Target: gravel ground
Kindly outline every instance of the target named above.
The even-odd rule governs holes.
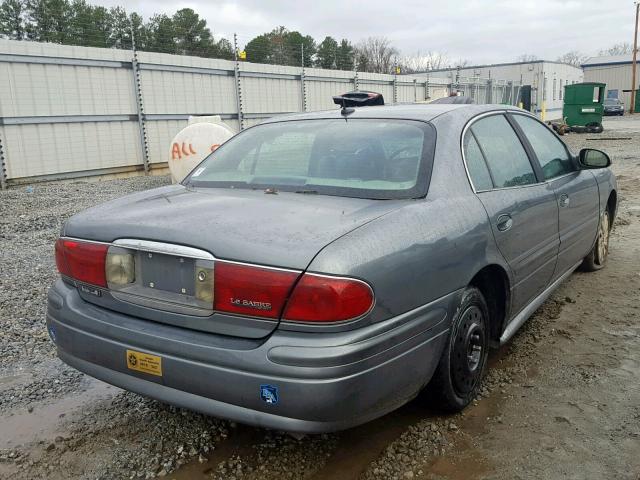
[[[588,145],[611,153],[620,188],[621,208],[612,234],[610,264],[601,272],[573,275],[529,320],[510,344],[495,352],[479,398],[461,414],[444,416],[425,407],[421,397],[383,418],[345,432],[296,439],[281,433],[243,426],[167,406],[98,382],[65,366],[57,359],[43,324],[47,289],[56,277],[52,246],[63,220],[86,207],[130,192],[168,184],[168,177],[146,177],[90,183],[43,184],[0,192],[0,314],[3,322],[0,342],[0,479],[67,478],[105,479],[161,477],[179,479],[412,479],[617,478],[638,480],[640,472],[640,323],[638,258],[640,253],[640,117],[607,120],[603,135],[567,135],[564,140],[576,150]]]

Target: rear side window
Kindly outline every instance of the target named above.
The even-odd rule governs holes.
[[[464,140],[464,145],[465,159],[467,167],[471,180],[476,191],[489,190],[493,188],[493,184],[483,155],[471,131],[467,131]]]
[[[541,166],[545,179],[551,179],[564,174],[569,173],[575,170],[568,152],[564,145],[547,127],[536,120],[523,115],[513,115],[513,117],[521,128],[532,147]]]
[[[501,188],[533,184],[537,182],[533,169],[526,152],[515,132],[503,114],[487,116],[473,123],[471,129],[485,158],[493,180],[494,188]]]

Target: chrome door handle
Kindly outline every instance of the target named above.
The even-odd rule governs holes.
[[[513,224],[513,220],[511,216],[507,214],[503,214],[498,217],[496,226],[499,231],[505,231],[509,230],[512,226]]]
[[[561,207],[565,207],[569,206],[570,202],[570,199],[568,195],[566,194],[562,194],[560,197],[559,203]]]

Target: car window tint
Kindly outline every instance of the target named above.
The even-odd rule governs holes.
[[[532,118],[522,115],[513,115],[513,117],[521,128],[531,145],[541,166],[545,179],[550,179],[570,172],[575,169],[565,146],[545,125]]]
[[[318,119],[270,123],[253,127],[232,138],[208,157],[189,178],[189,184],[200,186],[256,189],[267,188],[372,198],[401,198],[413,196],[424,189],[424,176],[420,169],[430,167],[424,163],[426,153],[432,151],[431,147],[435,141],[435,132],[432,127],[422,122],[392,119]]]
[[[535,174],[525,150],[512,127],[503,115],[492,115],[474,122],[471,128],[484,154],[494,182],[494,186],[498,188],[532,184],[536,183]]]
[[[465,159],[468,171],[475,190],[489,190],[493,188],[493,184],[488,170],[482,153],[473,135],[470,131],[466,132],[464,140],[464,147]]]
[[[263,142],[256,160],[252,173],[256,175],[277,175],[304,176],[307,174],[312,147],[315,137],[312,133],[298,132],[285,132],[280,135],[273,138],[272,140]]]

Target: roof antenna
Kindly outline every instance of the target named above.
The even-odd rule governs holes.
[[[340,110],[341,115],[346,116],[354,112],[355,110],[354,108],[348,107],[346,105],[346,100],[348,100],[344,97],[341,98],[342,102],[342,107],[341,112]]]

